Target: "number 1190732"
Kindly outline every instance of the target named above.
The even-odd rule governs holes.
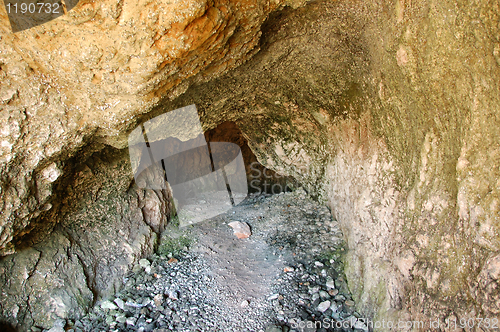
[[[8,14],[14,14],[23,13],[21,14],[29,13],[33,14],[36,13],[57,14],[61,14],[61,9],[59,3],[44,3],[38,2],[40,3],[6,3],[6,7]]]

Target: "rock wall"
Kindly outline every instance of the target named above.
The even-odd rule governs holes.
[[[79,166],[65,172],[73,174],[58,189],[63,199],[53,208],[54,214],[51,220],[56,220],[58,224],[35,228],[25,240],[16,254],[5,256],[0,262],[0,298],[2,318],[5,322],[24,330],[32,326],[51,328],[56,320],[81,317],[99,299],[111,295],[120,288],[124,274],[143,256],[154,250],[158,237],[170,216],[170,193],[165,190],[143,190],[132,184],[132,174],[126,151],[106,148],[74,162]]]
[[[132,2],[124,1],[82,1],[69,13],[45,24],[15,34],[11,33],[6,12],[0,10],[0,103],[2,120],[0,154],[1,194],[3,198],[0,221],[0,254],[14,253],[16,242],[39,215],[46,213],[55,197],[52,193],[53,184],[63,175],[64,162],[92,141],[100,141],[121,148],[126,146],[127,133],[136,126],[141,116],[149,111],[163,98],[175,98],[194,82],[208,80],[242,63],[257,51],[261,25],[269,12],[277,7],[279,3],[263,3],[220,1]]]
[[[160,101],[178,96],[192,83],[209,80],[243,63],[256,52],[262,23],[270,12],[280,6],[280,2],[264,3],[221,1],[174,1],[133,2],[121,1],[82,1],[66,15],[42,25],[15,34],[11,33],[6,12],[0,8],[0,181],[0,257],[1,285],[0,320],[24,330],[34,326],[50,328],[56,319],[77,317],[98,299],[110,293],[120,284],[123,273],[141,257],[153,250],[156,239],[170,215],[170,193],[163,191],[138,190],[134,185],[126,150],[112,150],[126,148],[127,136]]]
[[[128,264],[151,246],[155,234],[167,220],[159,218],[168,214],[168,192],[141,192],[133,187],[124,151],[126,135],[139,122],[181,106],[196,104],[206,131],[228,120],[236,123],[261,163],[283,174],[296,177],[317,199],[328,204],[341,225],[349,249],[345,267],[349,285],[362,313],[375,320],[421,320],[426,323],[437,320],[469,318],[492,318],[500,315],[500,87],[500,7],[496,1],[366,1],[319,1],[282,8],[279,4],[174,2],[168,10],[162,2],[149,4],[118,2],[119,7],[82,1],[69,16],[12,36],[2,26],[0,64],[3,127],[1,163],[2,202],[1,243],[4,254],[19,251],[0,262],[5,272],[37,277],[29,267],[45,257],[36,246],[46,246],[55,253],[69,250],[64,263],[82,282],[48,287],[75,293],[79,288],[83,306],[91,304],[93,284],[99,284],[93,267],[118,274],[111,269]],[[126,264],[99,261],[105,252],[86,244],[114,240],[119,248],[125,240],[135,252],[116,256]],[[13,302],[5,307],[2,300],[2,316],[28,325],[34,318]],[[10,278],[9,293],[20,297],[18,301],[31,300],[29,287],[23,292]],[[115,224],[125,220],[131,230],[143,227],[145,232],[116,233]],[[35,321],[48,325],[56,316],[79,314],[68,310]],[[123,173],[123,179],[101,187],[100,179],[111,179]],[[71,46],[65,54],[63,41],[80,39]],[[137,214],[152,205],[150,217]],[[91,242],[74,240],[88,233]],[[72,192],[70,182],[83,188]],[[75,280],[58,272],[62,280]],[[91,161],[109,156],[108,162]],[[75,286],[86,280],[86,287]]]
[[[392,321],[397,331],[411,330],[406,321],[421,321],[426,331],[438,320],[445,331],[445,320],[492,318],[498,317],[500,207],[499,202],[500,155],[499,118],[499,7],[489,2],[413,2],[397,1],[373,3],[349,2],[314,2],[301,9],[276,12],[263,27],[262,49],[252,60],[220,79],[192,87],[175,101],[165,105],[168,109],[195,102],[201,111],[205,124],[217,123],[221,117],[235,121],[264,165],[299,179],[309,191],[328,204],[341,224],[349,247],[346,272],[360,311],[377,321]]]

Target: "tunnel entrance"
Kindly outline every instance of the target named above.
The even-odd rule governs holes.
[[[237,144],[240,147],[244,161],[245,171],[247,177],[248,189],[249,194],[254,196],[261,194],[278,194],[284,192],[289,192],[300,186],[300,183],[293,177],[280,174],[263,166],[249,147],[248,142],[235,122],[227,121],[220,124],[215,128],[205,132],[205,137],[207,142],[228,142]]]
[[[125,275],[120,291],[97,303],[90,314],[70,324],[74,330],[93,331],[99,328],[120,331],[241,331],[291,332],[308,331],[369,331],[368,327],[355,308],[343,270],[344,245],[340,229],[327,207],[313,200],[301,187],[292,191],[275,194],[255,193],[228,212],[183,228],[171,222],[163,233],[156,253],[140,260],[130,272]],[[208,137],[218,137],[216,132],[208,133]]]
[[[244,135],[235,122],[227,121],[202,134],[212,156],[217,143],[234,144],[238,147],[244,162],[236,167],[244,167],[248,188],[248,196],[231,207],[218,196],[219,191],[208,192],[175,204],[184,210],[177,210],[162,233],[154,254],[142,259],[125,276],[119,292],[96,303],[91,314],[67,326],[85,331],[100,328],[122,331],[261,331],[301,331],[305,330],[336,331],[369,330],[356,311],[343,271],[344,245],[340,228],[327,207],[315,201],[293,177],[282,175],[263,166],[252,151]],[[193,163],[202,159],[200,149],[189,150],[191,154],[177,155],[176,165],[177,169],[190,168]],[[197,218],[195,214],[226,204],[226,208],[206,218]],[[178,138],[153,142],[161,145],[181,144]],[[236,171],[226,167],[224,175],[226,183]],[[175,179],[166,179],[175,185]]]
[[[284,176],[268,169],[258,162],[247,141],[235,122],[224,122],[203,134],[209,147],[220,142],[236,144],[240,148],[244,163],[249,195],[238,204],[212,217],[185,224],[173,217],[162,232],[154,254],[141,259],[124,276],[118,291],[97,301],[87,316],[65,322],[65,328],[80,331],[111,330],[116,331],[263,331],[269,332],[288,331],[368,331],[369,329],[356,309],[344,275],[343,257],[346,251],[339,225],[327,207],[314,200],[293,177]],[[184,204],[194,211],[202,211],[218,197],[202,198]],[[195,156],[188,161],[180,160],[181,166],[199,159]]]
[[[266,168],[258,162],[242,133],[234,122],[225,122],[207,132],[203,133],[196,105],[189,105],[154,117],[135,128],[128,137],[130,162],[136,186],[140,190],[166,190],[172,197],[170,202],[174,210],[170,213],[175,215],[181,226],[191,225],[209,219],[225,212],[245,200],[250,192],[255,195],[266,194],[276,194],[289,191],[298,185],[293,178],[281,175]]]

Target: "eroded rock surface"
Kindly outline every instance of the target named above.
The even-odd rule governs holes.
[[[360,313],[381,320],[436,320],[498,317],[500,237],[500,79],[500,7],[495,1],[397,1],[322,1],[272,12],[279,4],[179,2],[169,5],[159,2],[146,4],[82,2],[67,16],[13,36],[3,24],[0,43],[1,113],[2,118],[0,163],[2,207],[0,239],[3,254],[19,252],[2,260],[2,266],[17,258],[26,264],[27,276],[41,256],[34,245],[37,236],[51,234],[40,246],[72,247],[68,223],[76,228],[97,219],[105,229],[130,212],[136,225],[159,223],[157,218],[168,210],[168,199],[159,198],[155,217],[138,216],[138,197],[156,199],[168,194],[136,192],[130,179],[108,183],[104,197],[98,191],[69,192],[68,185],[80,177],[84,187],[93,181],[84,166],[91,156],[100,156],[105,144],[124,149],[128,132],[145,119],[193,103],[198,107],[204,129],[211,129],[225,121],[235,121],[261,163],[283,174],[297,177],[316,198],[328,204],[341,225],[349,249],[346,274]],[[68,256],[66,264],[84,272],[88,263],[77,263]],[[116,162],[127,163],[126,153],[114,151]],[[75,217],[86,212],[89,201],[89,222]],[[86,245],[85,257],[100,257]],[[4,317],[14,317],[13,312],[2,307]],[[82,299],[91,298],[84,289]]]
[[[419,3],[400,1],[395,3],[327,2],[315,3],[296,10],[282,11],[266,24],[260,52],[250,61],[220,79],[193,87],[168,106],[197,103],[207,123],[215,122],[220,115],[235,121],[264,165],[297,178],[314,194],[329,205],[340,222],[350,250],[346,273],[353,293],[362,311],[377,319],[392,321],[418,319],[428,324],[433,320],[497,317],[499,280],[494,276],[498,268],[500,223],[499,186],[500,171],[499,96],[498,26],[499,8],[486,1],[473,4],[463,2]]]
[[[25,245],[33,244],[29,247],[20,249],[18,253],[4,257],[0,262],[2,291],[0,293],[2,316],[5,321],[24,330],[32,326],[51,328],[55,321],[61,318],[82,317],[95,301],[116,291],[120,287],[122,277],[140,257],[152,252],[159,234],[164,229],[171,209],[169,192],[159,190],[141,190],[131,184],[130,176],[131,172],[129,163],[123,157],[125,151],[105,149],[102,153],[95,154],[85,163],[81,163],[64,187],[64,196],[75,203],[64,201],[56,207],[59,224],[35,229],[33,233],[47,234],[47,228],[54,230],[43,237],[43,242],[33,236],[26,240]]]
[[[126,132],[135,128],[141,115],[146,113],[163,98],[172,98],[179,95],[193,82],[208,80],[242,63],[257,51],[261,25],[269,12],[278,6],[279,2],[263,3],[221,1],[216,3],[204,1],[146,2],[108,1],[82,1],[69,13],[45,24],[15,34],[11,33],[6,13],[2,11],[0,15],[0,98],[2,126],[0,132],[0,173],[2,177],[1,194],[3,198],[0,221],[0,249],[3,254],[14,252],[16,241],[36,217],[46,213],[56,196],[53,192],[54,182],[62,176],[61,170],[69,158],[90,141],[102,141],[121,148],[126,147]]]
[[[123,280],[124,287],[121,291],[95,306],[90,314],[79,320],[67,322],[76,332],[102,330],[158,332],[191,330],[210,331],[283,331],[298,332],[315,321],[323,321],[323,328],[337,326],[336,331],[352,331],[351,326],[356,325],[360,330],[363,325],[362,318],[355,310],[342,270],[342,256],[343,250],[342,235],[336,221],[332,219],[329,209],[313,201],[302,189],[273,196],[256,195],[224,214],[188,227],[169,227],[169,233],[164,234],[160,246],[159,253],[142,260]],[[248,239],[237,239],[228,225],[236,219],[251,224],[254,234]]]

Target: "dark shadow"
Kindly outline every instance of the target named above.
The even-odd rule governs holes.
[[[257,159],[257,158],[250,148],[247,141],[236,123],[231,121],[227,121],[222,123],[212,130],[205,132],[205,137],[207,142],[228,142],[237,144],[240,147],[244,161],[249,193],[256,193],[277,194],[281,192],[291,191],[291,189],[299,186],[297,180],[292,177],[279,174],[263,166]]]
[[[9,324],[4,322],[0,322],[0,331],[5,332],[17,332],[17,331],[14,327]]]

